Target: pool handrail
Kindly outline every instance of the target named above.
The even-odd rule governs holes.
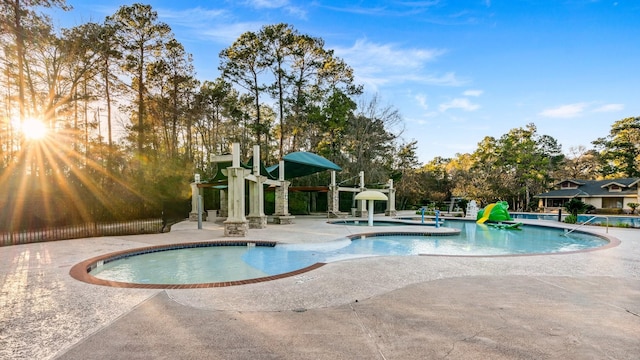
[[[589,219],[581,224],[580,224],[574,228],[569,231],[564,233],[563,235],[566,236],[585,225],[599,217],[603,217],[606,218],[607,221],[606,226],[606,233],[608,233],[609,221],[609,217],[605,215],[600,215],[602,216],[594,216]]]

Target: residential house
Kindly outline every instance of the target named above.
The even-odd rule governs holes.
[[[580,180],[568,179],[555,184],[556,190],[534,196],[539,199],[539,209],[548,212],[556,211],[562,208],[571,198],[576,198],[587,204],[593,205],[597,209],[623,209],[630,210],[627,204],[632,203],[640,203],[640,199],[639,186],[640,178],[622,178],[620,179],[596,180]]]

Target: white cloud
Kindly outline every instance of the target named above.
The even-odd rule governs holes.
[[[477,97],[482,95],[483,93],[483,91],[481,90],[467,90],[463,92],[464,97],[465,96],[468,96]]]
[[[200,31],[201,36],[203,36],[216,42],[222,44],[226,47],[229,46],[240,37],[240,35],[248,31],[257,32],[263,25],[263,23],[257,22],[253,23],[249,22],[244,22],[242,23],[220,23],[215,26],[206,28],[206,29]]]
[[[439,105],[439,109],[442,113],[450,109],[460,109],[466,111],[474,111],[480,108],[480,105],[472,103],[466,98],[455,98],[448,102]]]
[[[593,112],[613,112],[620,111],[624,109],[624,105],[622,104],[605,104],[593,110]]]
[[[200,7],[195,7],[182,10],[174,10],[162,8],[158,10],[159,17],[165,22],[170,23],[172,27],[174,26],[197,27],[211,22],[212,21],[220,21],[228,16],[227,10],[213,9],[207,9]]]
[[[246,0],[245,4],[256,9],[283,9],[292,15],[302,18],[306,18],[306,11],[301,8],[294,6],[290,5],[289,0]]]
[[[183,37],[198,39],[207,41],[211,41],[228,46],[232,44],[241,34],[247,31],[257,31],[264,24],[260,22],[234,22],[233,15],[226,10],[218,9],[208,9],[200,7],[178,10],[161,9],[157,11],[161,20],[170,24],[176,33],[179,27],[183,29]],[[188,38],[185,42],[189,42]]]
[[[249,0],[245,2],[249,5],[249,6],[260,9],[261,8],[278,8],[286,6],[289,4],[289,0]]]
[[[429,107],[427,103],[427,96],[423,94],[419,94],[415,96],[415,98],[418,104],[422,109],[427,110]]]
[[[585,110],[588,105],[587,103],[575,103],[573,104],[568,104],[559,106],[554,108],[546,109],[538,114],[544,117],[557,118],[571,118],[580,116]]]
[[[387,44],[370,42],[365,39],[359,39],[349,48],[332,46],[336,55],[341,58],[355,70],[356,82],[362,83],[372,91],[377,91],[379,86],[391,83],[398,84],[405,82],[415,82],[427,85],[458,86],[462,85],[465,81],[459,78],[452,72],[441,74],[434,74],[427,70],[427,64],[437,59],[447,52],[443,49],[404,48],[396,44],[388,43]]]
[[[336,51],[344,56],[348,56],[363,62],[369,62],[379,66],[385,65],[389,67],[416,68],[421,68],[426,63],[434,60],[446,52],[444,49],[421,49],[417,48],[407,49],[398,48],[396,44],[379,44],[367,41],[366,39],[361,39],[356,41],[352,47],[347,49],[337,49]]]

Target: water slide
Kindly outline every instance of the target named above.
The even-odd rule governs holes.
[[[482,224],[489,219],[489,217],[493,208],[496,204],[497,203],[493,203],[491,204],[490,204],[485,207],[481,218],[477,220],[478,225],[479,224]]]

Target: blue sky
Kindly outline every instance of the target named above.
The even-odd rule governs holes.
[[[152,6],[159,14],[159,20],[168,23],[178,39],[193,56],[198,78],[202,80],[213,80],[218,76],[219,50],[229,46],[242,32],[259,30],[262,26],[282,22],[290,24],[301,33],[323,38],[326,46],[354,68],[357,82],[364,85],[367,96],[378,95],[382,104],[394,106],[402,114],[405,123],[404,140],[418,140],[418,156],[424,163],[437,156],[452,157],[457,153],[471,153],[485,136],[499,137],[512,129],[534,122],[540,135],[550,135],[558,140],[567,154],[570,147],[582,145],[590,149],[592,140],[608,135],[612,123],[625,117],[640,116],[640,0],[431,0],[365,1],[286,0],[190,1],[156,0],[141,2]],[[101,22],[121,6],[133,2],[66,0],[74,9],[66,13],[54,12],[54,25],[68,27],[91,21]]]

